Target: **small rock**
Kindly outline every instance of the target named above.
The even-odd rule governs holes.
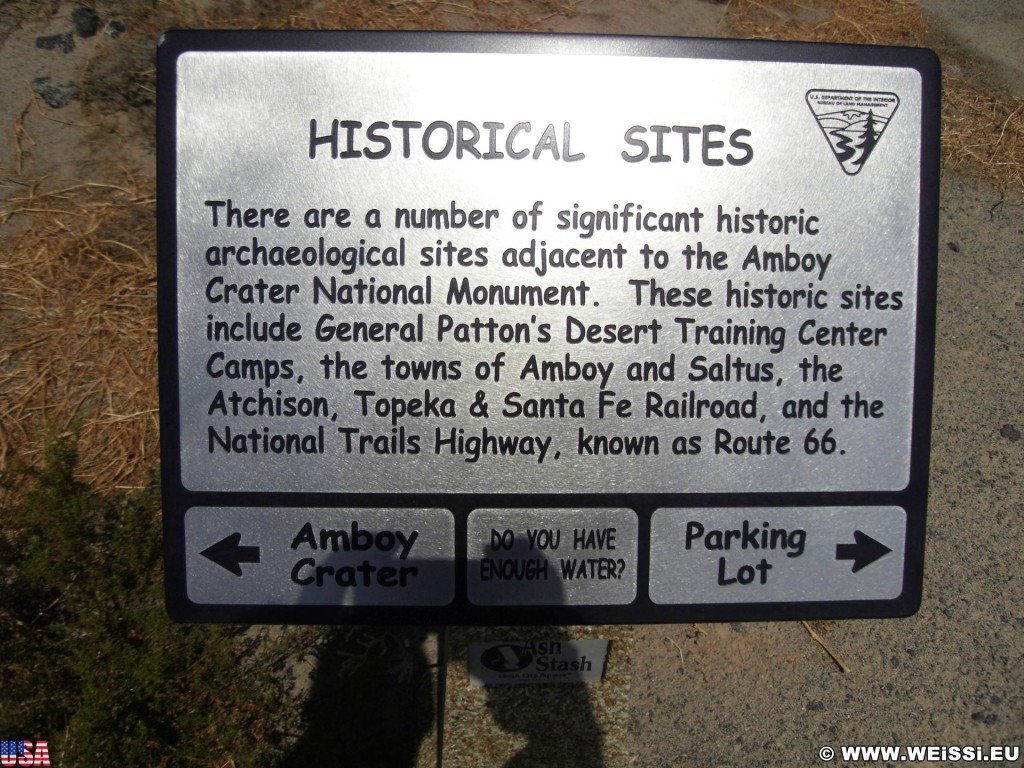
[[[1000,429],[1000,435],[1012,442],[1018,442],[1021,438],[1021,434],[1013,425],[1007,424]]]
[[[80,37],[87,38],[94,36],[98,31],[100,23],[100,19],[97,13],[93,9],[85,7],[78,7],[72,13],[71,17],[75,31]]]
[[[955,253],[960,253],[960,248],[959,244],[953,241],[947,243],[948,248]]]
[[[74,40],[71,33],[64,33],[50,36],[41,36],[36,38],[36,47],[45,50],[60,50],[66,54],[74,50],[75,46]]]
[[[36,77],[32,83],[32,90],[38,95],[51,107],[58,109],[66,106],[79,97],[78,86],[71,81],[60,85],[52,83],[50,77]]]
[[[116,20],[112,20],[106,25],[105,34],[112,39],[119,37],[122,33],[126,31],[126,27],[123,22]]]
[[[986,725],[995,725],[999,720],[998,715],[992,713],[974,712],[971,716],[972,721],[982,723]]]

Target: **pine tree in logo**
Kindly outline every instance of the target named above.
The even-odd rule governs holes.
[[[869,110],[861,141],[855,148],[860,152],[859,157],[853,162],[859,169],[864,164],[877,144],[879,136],[876,132],[873,111]]]
[[[891,93],[823,90],[810,90],[806,96],[806,101],[835,157],[846,174],[855,175],[859,173],[879,142],[899,104],[898,96]]]

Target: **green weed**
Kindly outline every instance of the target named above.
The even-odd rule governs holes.
[[[73,442],[63,439],[50,447],[45,468],[20,478],[26,489],[0,515],[0,732],[21,738],[47,739],[56,765],[275,765],[285,748],[280,728],[286,720],[285,669],[289,652],[287,632],[278,641],[256,640],[244,628],[178,625],[169,620],[164,609],[159,490],[155,485],[133,496],[101,497],[73,478],[76,454]]]

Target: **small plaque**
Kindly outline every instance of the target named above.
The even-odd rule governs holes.
[[[209,31],[167,33],[159,49],[159,302],[163,478],[169,606],[176,618],[210,621],[499,623],[616,622],[907,614],[920,602],[926,506],[935,301],[939,70],[934,54],[922,50],[754,42],[569,36]],[[751,542],[750,527],[805,536],[804,551],[715,550],[716,535]],[[892,551],[853,575],[835,547],[856,547],[861,534]],[[323,530],[331,538],[384,537],[369,550],[325,553],[311,546]]]
[[[584,640],[499,641],[491,643],[469,643],[469,673],[471,683],[476,686],[491,685],[501,686],[531,684],[570,683],[588,683],[599,682],[603,675],[609,644],[608,640]]]

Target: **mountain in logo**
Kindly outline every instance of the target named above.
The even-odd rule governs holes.
[[[806,99],[809,107],[844,172],[851,176],[859,173],[879,142],[899,104],[898,96],[890,93],[822,90],[807,91]]]

